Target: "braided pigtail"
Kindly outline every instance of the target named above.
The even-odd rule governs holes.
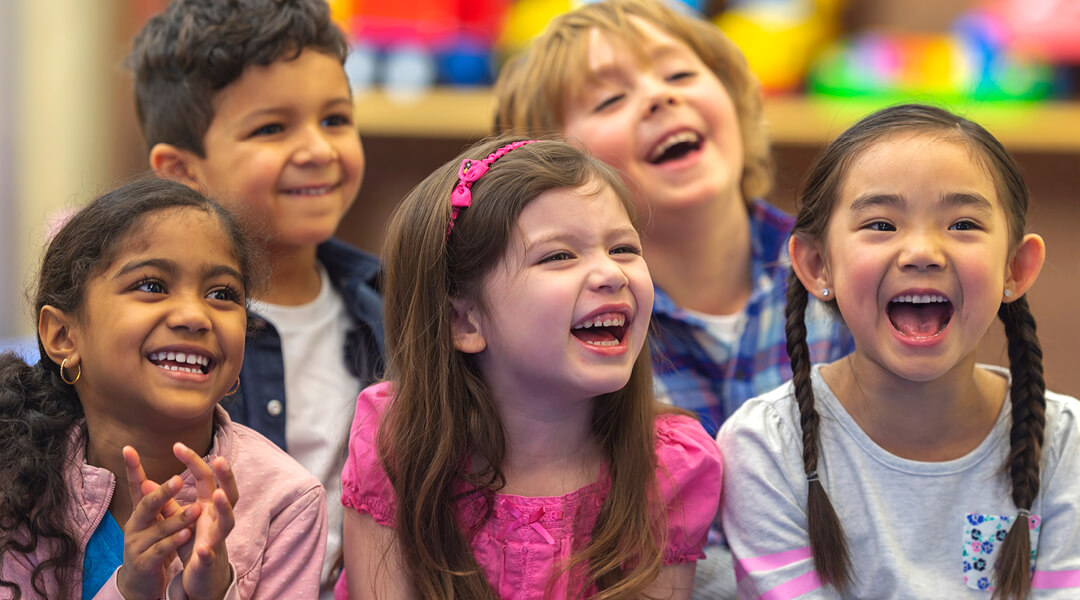
[[[1042,352],[1036,333],[1036,325],[1025,296],[1013,302],[1001,304],[998,316],[1004,324],[1007,338],[1011,373],[1012,424],[1010,434],[1010,453],[1003,470],[1008,473],[1012,488],[1012,500],[1020,511],[1000,548],[1000,556],[996,565],[994,599],[1020,599],[1029,597],[1031,582],[1029,520],[1031,508],[1040,488],[1040,461],[1046,419],[1045,410],[1045,386],[1042,363]]]
[[[815,568],[820,579],[841,592],[850,584],[852,566],[845,536],[838,518],[817,473],[818,461],[818,430],[820,419],[815,407],[811,378],[811,362],[806,336],[805,313],[808,302],[808,292],[793,272],[789,277],[786,299],[786,329],[787,349],[793,374],[793,386],[800,413],[800,421],[803,437],[803,461],[808,484],[807,514],[809,539]]]

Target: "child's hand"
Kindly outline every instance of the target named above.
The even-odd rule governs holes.
[[[176,556],[179,548],[192,538],[191,527],[203,508],[197,504],[181,509],[174,496],[183,488],[181,478],[175,475],[160,486],[147,479],[136,451],[129,445],[122,450],[127,473],[128,488],[133,508],[132,514],[124,526],[124,564],[117,574],[117,585],[126,600],[155,599],[162,597],[166,583],[166,569]]]
[[[190,558],[185,563],[183,574],[183,587],[190,599],[218,599],[223,597],[231,582],[231,569],[229,564],[225,541],[235,524],[233,508],[239,496],[235,480],[228,462],[222,457],[217,458],[208,466],[198,454],[183,444],[177,442],[173,448],[175,456],[188,467],[195,478],[198,497],[196,504],[201,507],[197,517]]]

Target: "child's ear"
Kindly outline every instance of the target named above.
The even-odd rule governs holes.
[[[479,353],[486,348],[486,342],[482,330],[479,307],[474,301],[455,298],[450,300],[451,306],[451,324],[453,344],[458,351],[471,354]]]
[[[788,249],[793,271],[809,293],[823,301],[830,301],[835,297],[831,294],[824,294],[823,290],[831,290],[832,286],[825,257],[820,247],[816,244],[794,233],[790,238],[788,244]]]
[[[1015,251],[1007,267],[1006,273],[1005,288],[1009,293],[1003,297],[1003,302],[1010,302],[1024,295],[1034,283],[1045,261],[1045,242],[1038,234],[1027,234]]]
[[[39,314],[38,335],[46,353],[57,365],[61,364],[63,360],[67,359],[67,367],[75,368],[81,360],[78,349],[77,338],[75,331],[75,322],[72,316],[50,305],[42,306]]]
[[[194,153],[170,144],[160,143],[154,145],[150,152],[150,166],[158,177],[177,181],[195,189],[201,189],[201,183],[194,168],[196,157]]]

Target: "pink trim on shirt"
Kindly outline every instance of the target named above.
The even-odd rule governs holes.
[[[738,561],[735,566],[737,582],[742,580],[746,575],[752,572],[774,570],[812,557],[810,546],[798,549],[763,556],[746,558]]]
[[[816,571],[810,571],[794,578],[767,591],[759,596],[757,600],[789,600],[797,597],[801,595],[820,588],[822,585]]]
[[[1060,571],[1035,571],[1032,581],[1032,589],[1059,589],[1080,587],[1080,570],[1064,570]]]

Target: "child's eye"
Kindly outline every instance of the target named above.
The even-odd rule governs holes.
[[[683,79],[695,77],[697,73],[693,71],[679,71],[667,77],[667,81],[675,81]]]
[[[256,129],[251,133],[251,137],[265,136],[274,135],[282,132],[285,128],[280,124],[274,123],[261,126]]]
[[[641,249],[635,246],[631,245],[621,245],[614,248],[609,252],[612,254],[628,254],[641,255]]]
[[[349,115],[341,114],[336,114],[327,117],[322,120],[322,125],[328,127],[345,126],[351,124],[351,118]]]
[[[159,294],[166,293],[166,288],[163,282],[159,280],[151,278],[144,278],[137,282],[132,289],[153,294]]]
[[[560,251],[548,255],[541,259],[540,264],[546,263],[562,261],[573,259],[573,255],[568,252],[564,251]]]
[[[868,224],[865,228],[875,231],[887,232],[896,230],[894,226],[890,223],[883,221],[875,221]]]
[[[599,112],[615,104],[621,100],[625,96],[622,94],[617,94],[608,97],[603,100],[594,108],[594,112]]]
[[[965,231],[971,231],[979,229],[979,227],[975,222],[968,220],[964,219],[952,224],[949,228],[950,230]]]
[[[226,285],[211,290],[207,295],[207,297],[212,299],[237,303],[242,303],[243,294],[232,286]]]

